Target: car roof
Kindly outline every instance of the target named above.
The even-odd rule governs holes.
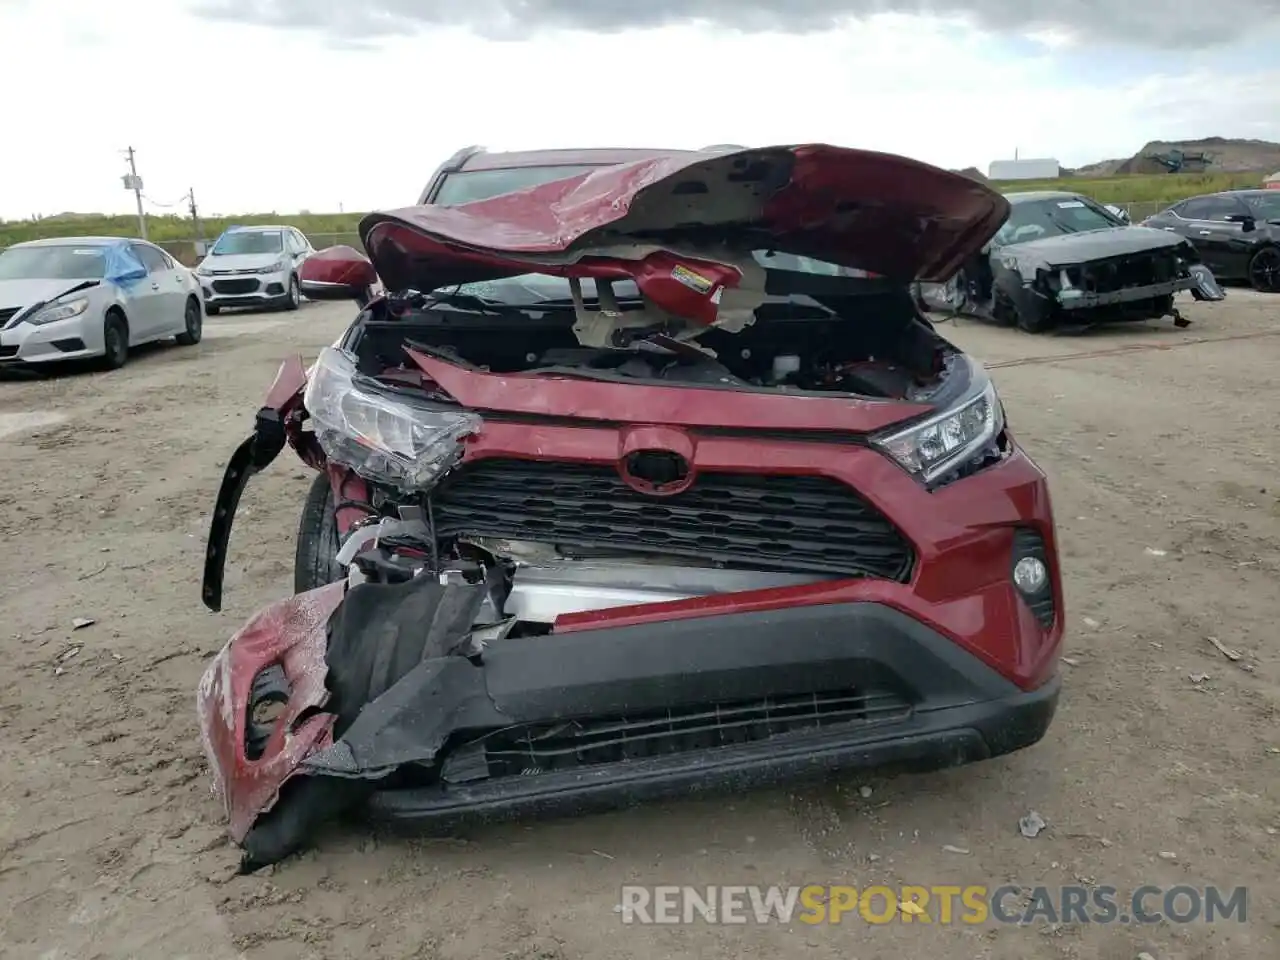
[[[297,229],[286,225],[262,224],[260,225],[243,225],[230,227],[223,231],[224,233],[247,232],[276,231],[290,229]]]
[[[1073,199],[1080,199],[1084,195],[1067,191],[1028,191],[1008,193],[1004,194],[1005,198],[1014,206],[1020,203],[1050,200]]]
[[[550,149],[504,152],[491,152],[481,148],[469,148],[463,157],[459,157],[455,169],[470,170],[507,169],[540,166],[576,165],[610,165],[627,163],[659,156],[695,152],[686,150],[633,148],[602,148]]]
[[[60,237],[44,238],[16,243],[12,247],[49,246],[108,246],[122,243],[137,242],[146,242],[133,238],[94,236],[73,236],[69,237]]]

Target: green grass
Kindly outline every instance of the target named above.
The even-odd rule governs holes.
[[[1136,217],[1145,216],[1188,196],[1225,190],[1261,186],[1262,173],[1197,174],[1132,175],[1096,178],[1066,177],[1052,180],[995,182],[994,187],[1005,191],[1064,190],[1086,194],[1101,202],[1132,205],[1131,213]],[[356,229],[362,213],[278,214],[246,214],[203,220],[205,240],[214,240],[227,226],[285,222],[303,231],[319,248],[339,242],[357,245]],[[72,219],[47,219],[36,221],[0,221],[0,249],[25,240],[83,235],[138,236],[138,224],[135,216],[88,215]],[[148,236],[185,262],[193,263],[195,231],[191,220],[174,216],[147,216]]]
[[[73,236],[138,236],[138,221],[135,215],[112,216],[86,215],[72,219],[45,219],[37,221],[0,221],[0,247],[33,239]],[[362,213],[336,214],[246,214],[220,218],[202,218],[205,239],[213,240],[228,226],[273,223],[287,223],[310,235],[353,234]],[[154,242],[189,241],[194,239],[194,226],[189,218],[147,215],[148,238]]]
[[[1124,175],[1109,177],[1064,177],[1051,180],[1023,181],[997,181],[992,185],[1003,191],[1062,190],[1082,193],[1104,203],[1127,204],[1156,204],[1169,205],[1191,196],[1233,189],[1261,187],[1264,173],[1195,173],[1184,174]]]
[[[343,243],[358,246],[357,225],[363,213],[323,214],[247,214],[221,218],[202,218],[204,240],[211,241],[229,226],[274,223],[284,223],[296,227],[309,237],[317,248]],[[33,221],[0,221],[0,249],[16,243],[37,239],[78,236],[105,236],[138,237],[139,233],[137,215],[110,216],[89,214],[82,217]],[[194,248],[195,226],[189,218],[147,215],[148,239],[162,246],[186,265],[194,265],[199,259]]]

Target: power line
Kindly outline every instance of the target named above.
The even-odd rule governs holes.
[[[144,194],[144,199],[151,205],[160,207],[169,208],[187,204],[190,198],[190,194],[185,194],[175,201],[168,203],[156,200],[150,196]]]

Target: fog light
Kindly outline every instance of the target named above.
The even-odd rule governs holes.
[[[1035,557],[1022,557],[1015,565],[1013,571],[1013,579],[1017,587],[1024,593],[1029,595],[1037,593],[1044,589],[1047,582],[1047,568],[1043,561]]]

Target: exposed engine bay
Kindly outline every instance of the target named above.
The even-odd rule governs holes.
[[[869,398],[927,400],[945,372],[952,348],[934,334],[906,291],[863,280],[867,291],[849,295],[857,281],[842,280],[844,295],[772,297],[756,309],[753,322],[734,332],[712,326],[689,338],[674,331],[621,329],[610,346],[584,346],[579,340],[572,303],[534,304],[524,308],[487,304],[472,297],[409,295],[375,303],[349,333],[342,345],[357,356],[359,372],[376,377],[407,367],[404,346],[418,347],[463,366],[489,371],[735,389],[846,393]],[[849,319],[850,314],[867,316],[867,320]]]

